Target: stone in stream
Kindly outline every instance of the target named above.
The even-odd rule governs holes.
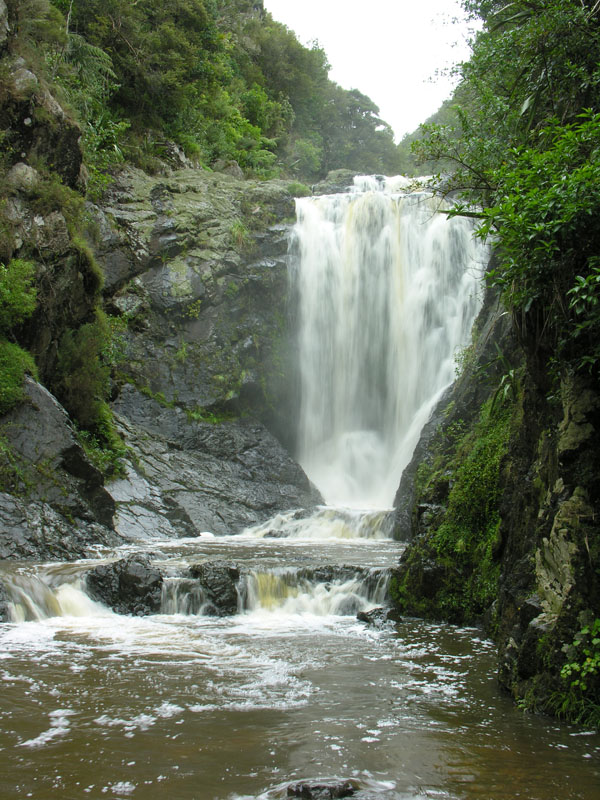
[[[377,607],[367,611],[359,611],[357,614],[357,619],[371,626],[378,628],[382,628],[389,622],[401,622],[402,619],[398,612],[393,609],[381,607]]]
[[[237,583],[240,577],[240,571],[235,564],[218,561],[210,561],[193,565],[190,569],[191,576],[197,579],[205,592],[207,604],[203,609],[204,614],[211,616],[222,616],[235,614],[238,609],[238,600]]]
[[[356,782],[352,780],[347,780],[336,782],[302,782],[287,786],[287,797],[292,798],[301,798],[304,800],[333,800],[337,798],[344,798],[353,796],[359,788]]]
[[[11,622],[11,615],[9,610],[9,606],[10,598],[5,586],[2,580],[0,580],[0,623],[7,622]]]
[[[86,580],[87,589],[92,598],[109,606],[116,612],[122,614],[143,615],[160,611],[162,583],[162,575],[152,564],[148,555],[135,554],[118,561],[98,566],[87,573]]]

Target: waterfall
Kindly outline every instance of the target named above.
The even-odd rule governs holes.
[[[104,616],[111,613],[109,609],[87,596],[81,579],[54,585],[52,579],[32,575],[15,575],[3,577],[3,582],[8,595],[10,616],[14,622],[48,619],[52,617],[65,616],[77,617]]]
[[[330,575],[319,574],[319,570],[296,570],[292,568],[282,568],[268,572],[252,571],[247,577],[243,594],[244,608],[250,611],[284,612],[290,614],[299,614],[306,613],[323,616],[330,615],[353,616],[359,611],[369,609],[382,604],[386,601],[389,576],[388,570],[374,570],[366,574],[358,568],[353,575],[343,574],[352,571],[347,568],[341,568],[338,575],[335,570],[330,570]]]
[[[390,508],[402,473],[410,459],[420,433],[437,399],[454,378],[455,353],[468,343],[472,325],[481,303],[481,277],[486,258],[486,248],[473,238],[471,221],[440,213],[449,206],[425,191],[406,192],[401,179],[355,178],[354,191],[344,194],[297,199],[297,221],[292,238],[291,283],[297,303],[300,397],[297,458],[328,504],[356,508]]]

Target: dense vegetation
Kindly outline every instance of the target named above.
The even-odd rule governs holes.
[[[452,100],[412,138],[412,151],[425,171],[438,165],[437,191],[458,198],[453,213],[475,217],[478,235],[493,242],[497,256],[488,280],[499,290],[512,319],[528,369],[507,372],[498,390],[513,405],[515,415],[536,395],[545,416],[535,423],[547,433],[560,422],[560,399],[565,387],[576,381],[579,389],[597,395],[600,353],[600,5],[594,0],[464,0],[463,6],[484,23],[474,40],[472,58],[458,68],[460,82]],[[474,581],[490,577],[495,585],[485,587],[490,598],[498,594],[499,585],[490,568],[494,563],[480,545],[494,546],[494,526],[498,487],[515,466],[520,444],[514,440],[505,464],[485,452],[487,433],[478,431],[476,443],[470,434],[458,436],[456,448],[444,457],[455,478],[443,520],[433,521],[428,545],[437,563],[462,572],[454,588],[448,575],[441,580],[449,588],[430,603],[439,614],[446,602],[450,616],[461,618],[485,596],[472,590]],[[511,686],[524,705],[595,725],[600,724],[600,622],[594,587],[598,581],[598,534],[591,512],[589,528],[579,515],[573,522],[573,541],[582,536],[586,554],[581,568],[586,586],[552,633],[540,638],[534,650],[540,670],[527,689]],[[574,459],[562,468],[571,473],[573,498],[580,496],[595,509],[599,502],[597,476],[590,478],[586,464]],[[476,503],[479,514],[492,498],[492,513],[474,528],[471,516],[463,511]],[[532,518],[522,536],[550,535]],[[407,579],[395,589],[404,603],[414,588]],[[477,485],[470,484],[470,465],[479,452],[484,458],[475,472]],[[436,474],[420,476],[423,481],[435,487]],[[507,512],[517,530],[519,510]],[[587,464],[593,463],[593,453],[587,453]],[[491,485],[480,484],[487,475]]]
[[[545,358],[557,360],[560,368],[586,370],[596,375],[599,354],[597,342],[600,320],[598,259],[600,220],[600,8],[590,0],[531,0],[507,3],[484,0],[465,0],[465,8],[483,19],[484,26],[474,42],[472,59],[460,67],[461,80],[452,104],[444,113],[453,117],[445,124],[427,124],[413,147],[421,161],[442,159],[454,169],[437,180],[441,191],[458,193],[461,203],[455,212],[480,216],[479,236],[495,238],[500,263],[491,280],[504,289],[504,301],[514,314],[522,341]]]
[[[447,425],[428,458],[420,463],[416,479],[418,496],[431,500],[424,522],[430,531],[428,538],[409,550],[406,567],[399,578],[392,578],[390,590],[394,602],[407,613],[444,619],[461,624],[480,620],[496,599],[500,566],[496,556],[500,545],[500,522],[499,505],[503,487],[502,470],[509,443],[513,411],[510,407],[490,399],[481,410],[479,417],[471,427],[460,418]],[[425,574],[422,568],[423,561],[436,564],[434,573]],[[445,411],[446,416],[452,414],[453,408],[451,404]],[[444,505],[437,505],[443,499]]]
[[[320,47],[305,48],[293,33],[262,10],[262,4],[245,0],[140,0],[134,4],[120,0],[28,0],[11,4],[20,49],[34,48],[49,80],[60,87],[82,123],[87,160],[95,175],[117,160],[128,159],[150,169],[156,167],[169,142],[175,142],[192,158],[207,167],[219,160],[236,160],[246,172],[269,178],[281,172],[312,180],[335,168],[396,173],[398,156],[390,127],[379,119],[376,105],[357,90],[345,91],[329,80],[327,57]]]

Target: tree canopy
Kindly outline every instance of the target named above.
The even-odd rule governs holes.
[[[356,90],[345,90],[329,80],[327,56],[317,44],[305,48],[290,30],[274,20],[259,3],[242,0],[141,0],[134,3],[118,0],[9,0],[13,21],[11,29],[21,45],[29,38],[51,81],[60,86],[82,122],[88,163],[100,174],[111,163],[126,158],[150,169],[167,141],[174,141],[190,156],[208,166],[221,159],[235,159],[247,173],[268,177],[282,172],[308,179],[321,178],[330,168],[345,167],[358,171],[397,172],[399,157],[390,127],[379,118],[379,111],[371,100]]]
[[[479,236],[494,237],[499,263],[491,279],[503,288],[505,302],[513,310],[523,342],[566,368],[598,371],[600,352],[596,343],[600,327],[598,264],[600,217],[600,195],[597,189],[600,171],[600,5],[592,0],[519,0],[507,3],[490,0],[464,0],[465,9],[483,19],[483,30],[474,39],[471,59],[459,67],[460,81],[444,123],[426,123],[413,147],[421,162],[444,160],[452,170],[436,180],[440,192],[456,192],[461,200],[454,212],[480,216]]]

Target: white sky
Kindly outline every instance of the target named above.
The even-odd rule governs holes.
[[[371,98],[380,107],[380,116],[393,127],[397,141],[405,134],[414,130],[432,114],[450,94],[453,87],[452,80],[437,73],[470,56],[466,42],[469,32],[459,0],[264,0],[265,7],[276,20],[288,26],[304,45],[316,40],[325,51],[331,65],[330,78],[346,89],[356,88]]]

